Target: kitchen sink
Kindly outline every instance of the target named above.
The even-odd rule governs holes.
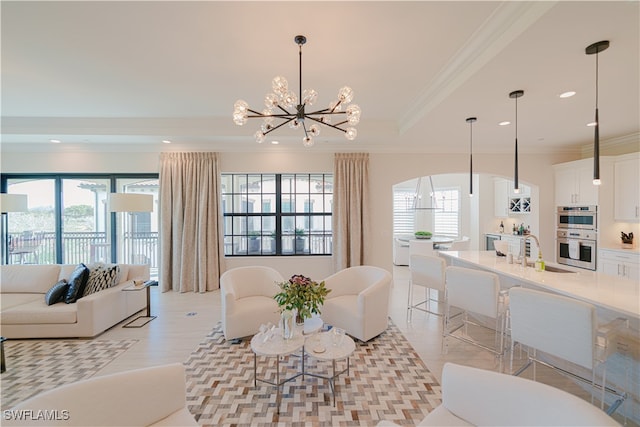
[[[545,271],[547,271],[557,273],[577,273],[574,271],[554,266],[549,265],[545,265]],[[528,263],[526,264],[530,267],[534,267],[535,263]]]

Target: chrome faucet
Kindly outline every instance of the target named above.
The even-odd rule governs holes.
[[[533,234],[529,234],[524,237],[521,241],[521,246],[520,250],[521,256],[521,263],[522,267],[527,267],[526,247],[526,243],[527,239],[532,238],[535,240],[539,253],[541,249],[540,246],[539,239],[534,235]]]

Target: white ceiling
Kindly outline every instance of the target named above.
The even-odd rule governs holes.
[[[338,132],[325,127],[310,151],[465,152],[469,149],[469,116],[479,117],[473,128],[474,152],[503,152],[513,150],[514,126],[498,126],[499,121],[515,119],[515,103],[507,94],[520,88],[526,93],[518,101],[518,139],[521,152],[576,151],[593,140],[593,129],[585,125],[593,120],[595,103],[595,57],[584,54],[587,44],[610,39],[611,47],[599,55],[601,140],[637,138],[640,129],[639,88],[640,6],[639,1],[499,2],[470,1],[248,2],[186,1],[39,2],[1,1],[2,64],[2,150],[102,150],[119,151],[204,150],[209,151],[302,150],[302,131],[277,130],[270,139],[281,140],[281,145],[257,144],[252,136],[261,123],[256,119],[239,128],[231,119],[234,102],[240,97],[259,110],[275,75],[284,75],[298,92],[298,50],[293,37],[301,33],[309,39],[303,49],[303,87],[319,91],[318,105],[327,106],[344,84],[352,87],[363,114],[356,141],[349,142]],[[573,98],[561,99],[557,96],[568,89],[578,92]],[[63,141],[60,145],[49,144],[51,138]],[[169,146],[159,142],[165,138],[174,142]]]

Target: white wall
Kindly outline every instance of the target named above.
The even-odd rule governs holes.
[[[403,154],[371,153],[370,158],[370,181],[371,247],[367,263],[392,270],[392,240],[393,226],[392,191],[393,185],[416,177],[434,174],[467,173],[468,157],[464,154]],[[4,152],[1,159],[2,172],[54,172],[58,173],[81,172],[158,172],[158,153],[84,153],[70,152],[48,153],[26,153]],[[257,153],[221,153],[219,166],[223,172],[332,172],[334,155],[329,153],[314,152],[312,148],[307,151],[292,153],[275,152],[271,154]],[[554,254],[555,225],[553,164],[576,159],[572,155],[521,154],[520,180],[539,187],[540,228],[539,233],[543,250],[547,254]],[[333,272],[331,258],[318,256],[300,257],[265,258],[255,257],[227,259],[227,267],[251,264],[266,264],[275,266],[283,275],[288,276],[295,273],[305,274],[317,279],[325,277]],[[474,170],[478,173],[484,173],[509,177],[512,173],[512,154],[503,155],[489,154],[474,154]],[[493,206],[493,196],[490,203],[478,200],[480,211],[490,210],[490,217],[478,219],[478,231],[492,218]],[[479,198],[485,199],[480,192],[486,190],[484,185],[479,188]],[[367,148],[363,142],[359,147]]]

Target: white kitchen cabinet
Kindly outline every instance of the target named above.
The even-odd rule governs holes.
[[[628,250],[600,249],[599,252],[598,267],[598,271],[605,274],[622,277],[637,281],[640,280],[640,252]]]
[[[627,158],[615,162],[614,167],[614,216],[616,221],[635,222],[640,221],[640,192],[638,184],[640,181],[640,158]]]
[[[497,178],[494,184],[494,213],[497,218],[505,218],[512,214],[530,213],[531,209],[531,188],[523,184],[520,184],[520,193],[515,193],[513,187],[513,181],[505,179]]]
[[[509,213],[509,207],[510,181],[503,179],[496,179],[494,183],[494,213],[496,217],[500,218],[504,218],[508,217]]]
[[[587,205],[598,205],[598,186],[593,185],[593,159],[585,159],[558,165],[554,165],[555,173],[555,198],[556,206]]]

